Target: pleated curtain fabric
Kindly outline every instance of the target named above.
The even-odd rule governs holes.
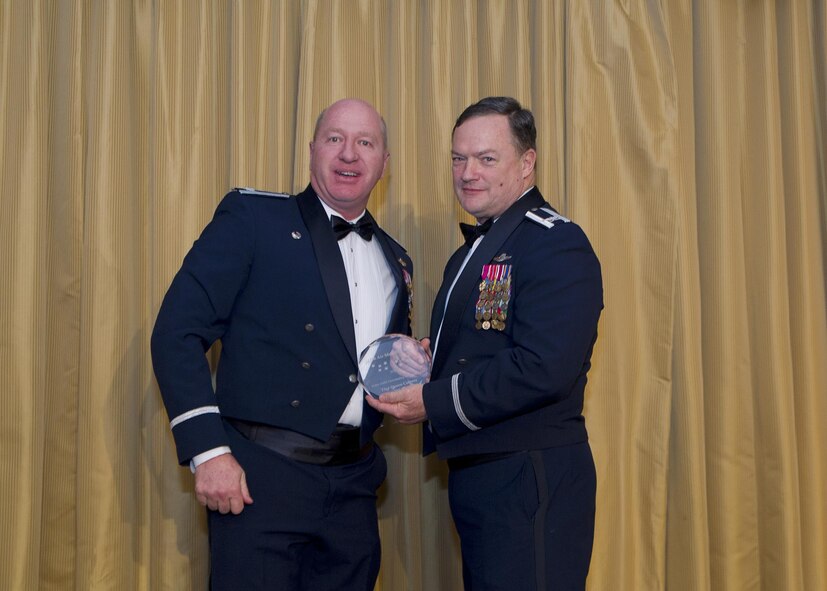
[[[195,502],[190,471],[179,467],[149,358],[149,335],[163,295],[184,255],[227,190],[237,185],[296,192],[308,183],[309,143],[318,111],[339,97],[356,96],[372,102],[387,120],[391,156],[389,172],[374,192],[370,207],[378,221],[407,247],[414,261],[415,334],[424,337],[445,261],[462,240],[457,223],[467,220],[451,191],[450,140],[453,121],[465,106],[487,95],[513,95],[534,112],[538,127],[538,185],[556,208],[585,228],[602,263],[606,299],[584,409],[598,471],[597,530],[588,587],[592,590],[819,590],[827,588],[827,173],[827,6],[824,0],[801,2],[459,0],[101,1],[7,0],[0,4],[0,454],[0,590],[204,589],[209,567],[204,510]],[[447,467],[435,457],[421,458],[419,429],[389,423],[378,436],[389,459],[389,475],[378,500],[384,559],[377,590],[461,590],[460,552],[447,503]]]

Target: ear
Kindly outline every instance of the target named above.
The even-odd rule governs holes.
[[[313,153],[314,147],[314,142],[312,141],[310,142],[309,143],[309,167],[312,168]]]
[[[521,157],[521,166],[522,178],[526,178],[531,175],[534,171],[536,162],[536,151],[533,149],[527,149]]]
[[[384,176],[386,172],[390,156],[390,152],[385,152],[384,156],[382,173],[380,176],[380,178]]]

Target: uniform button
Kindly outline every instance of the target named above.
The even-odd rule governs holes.
[[[308,332],[312,332],[314,329],[315,328],[313,324],[311,323],[307,323],[304,328]]]
[[[467,359],[463,358],[457,360],[457,364],[460,365],[466,365],[467,363]]]
[[[289,404],[294,408],[298,408],[300,405],[301,404],[299,400],[294,400]]]
[[[305,369],[309,369],[311,366],[311,364],[309,362],[305,361],[301,363],[301,367]]]
[[[348,377],[350,383],[356,383],[357,381],[357,376],[354,374],[350,374]]]

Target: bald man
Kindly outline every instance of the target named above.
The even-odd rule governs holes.
[[[298,196],[245,189],[232,190],[220,203],[213,218],[188,253],[163,302],[152,337],[153,362],[181,462],[194,470],[196,498],[208,509],[211,565],[211,589],[373,590],[379,569],[380,549],[375,501],[377,489],[386,476],[386,461],[371,439],[383,416],[366,404],[357,379],[357,354],[374,339],[389,332],[410,334],[411,261],[404,249],[380,229],[366,208],[371,192],[387,168],[388,156],[385,122],[370,104],[345,98],[320,113],[310,147],[310,185]],[[217,339],[222,345],[214,392],[205,353]]]

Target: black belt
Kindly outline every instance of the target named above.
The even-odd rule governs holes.
[[[509,457],[514,455],[520,452],[498,452],[492,453],[475,454],[449,458],[447,462],[450,469],[454,470],[471,467]]]
[[[328,441],[321,441],[295,431],[262,424],[235,419],[225,418],[227,422],[249,440],[255,443],[296,461],[319,465],[334,466],[354,463],[367,457],[372,451],[373,441],[360,446],[360,428],[347,425],[338,425]]]

